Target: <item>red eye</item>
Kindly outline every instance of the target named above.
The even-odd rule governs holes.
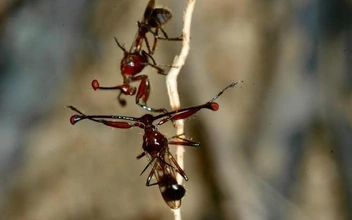
[[[94,79],[91,84],[94,90],[95,90],[99,89],[100,85],[99,87],[99,82],[95,79]]]
[[[213,111],[217,111],[219,108],[219,107],[218,103],[214,102],[210,103],[211,106]]]
[[[73,125],[81,119],[82,118],[78,115],[72,115],[70,118],[70,123]]]

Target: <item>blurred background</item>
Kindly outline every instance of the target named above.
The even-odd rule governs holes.
[[[184,184],[187,192],[182,204],[182,219],[210,220],[214,219],[241,220],[352,219],[352,29],[351,24],[352,2],[347,0],[263,1],[201,0],[196,3],[192,26],[191,51],[178,79],[181,106],[186,107],[205,103],[232,81],[244,80],[242,84],[228,91],[217,100],[221,108],[216,112],[203,110],[185,122],[186,136],[202,143],[200,148],[185,148],[185,170],[190,180]],[[65,105],[73,105],[87,114],[113,114],[139,117],[147,112],[134,104],[134,97],[127,97],[127,106],[123,108],[117,103],[115,91],[93,91],[90,84],[96,78],[105,86],[114,86],[123,82],[118,67],[123,54],[114,41],[114,36],[129,49],[137,29],[136,21],[140,20],[148,1],[108,0],[59,0],[0,0],[0,7],[0,219],[24,220],[105,219],[173,219],[172,213],[161,197],[158,187],[146,187],[145,183],[148,173],[138,176],[147,163],[147,159],[136,160],[136,156],[142,152],[142,130],[137,128],[126,130],[113,129],[87,120],[72,127],[68,119],[73,113]],[[148,104],[153,107],[170,109],[164,77],[148,66],[143,72],[151,79],[152,90]],[[186,1],[160,0],[156,2],[173,10],[173,19],[164,27],[170,37],[180,36],[182,25],[182,15]],[[181,42],[160,42],[154,57],[159,64],[170,64],[180,50]],[[160,130],[169,137],[176,134],[171,125],[163,125]],[[169,146],[174,153],[175,147]]]

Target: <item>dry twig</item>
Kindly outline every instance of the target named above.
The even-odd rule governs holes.
[[[184,12],[183,20],[183,24],[182,37],[183,35],[182,47],[179,55],[175,57],[171,68],[166,78],[166,82],[170,103],[173,110],[176,110],[180,108],[180,101],[177,86],[177,78],[179,73],[181,69],[184,64],[189,52],[190,46],[190,37],[191,21],[195,3],[196,3],[196,0],[188,0],[186,8]],[[184,163],[183,159],[184,151],[184,146],[177,146],[176,157],[177,155],[177,161],[182,169],[184,167]],[[176,134],[180,135],[184,133],[184,120],[177,120],[176,125]],[[175,220],[181,220],[181,216],[180,209],[175,209],[177,210],[173,210]],[[178,174],[177,178],[178,184],[182,184],[183,178]]]

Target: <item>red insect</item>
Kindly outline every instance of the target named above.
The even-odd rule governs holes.
[[[138,75],[148,64],[157,70],[159,74],[166,75],[163,69],[159,67],[152,56],[155,50],[158,39],[173,41],[181,41],[183,37],[169,38],[166,33],[161,27],[170,20],[172,16],[170,11],[164,8],[155,8],[155,0],[150,0],[145,10],[142,21],[138,22],[138,30],[130,50],[128,51],[120,44],[116,38],[114,38],[119,48],[124,52],[124,56],[121,61],[120,66],[120,70],[123,77],[123,84],[121,85],[109,87],[100,86],[98,80],[92,80],[92,86],[94,90],[120,90],[118,97],[118,101],[122,106],[126,106],[126,100],[121,98],[122,94],[131,96],[136,95],[135,101],[137,105],[149,111],[158,112],[165,112],[165,109],[155,109],[146,105],[150,94],[150,83],[147,75]],[[146,35],[149,32],[154,35],[154,41],[151,49]],[[138,89],[130,84],[138,81],[140,82]],[[143,42],[146,42],[147,52],[142,49]],[[165,37],[159,37],[158,34],[160,29]]]
[[[201,145],[196,142],[176,136],[167,139],[163,134],[158,131],[158,126],[159,126],[169,121],[181,120],[191,116],[202,109],[209,109],[213,111],[217,111],[219,107],[218,103],[214,102],[224,91],[235,86],[239,82],[233,82],[225,88],[212,99],[206,103],[201,105],[185,108],[175,111],[165,113],[154,116],[150,114],[146,114],[138,118],[128,116],[106,115],[86,115],[73,106],[67,106],[72,110],[79,113],[71,116],[70,121],[73,125],[85,119],[104,124],[104,125],[122,129],[128,129],[133,127],[137,127],[144,129],[143,142],[142,146],[143,152],[137,156],[137,160],[147,155],[150,159],[148,164],[141,173],[142,175],[149,166],[153,164],[153,167],[147,179],[146,184],[147,186],[158,185],[163,198],[169,207],[173,209],[179,208],[181,204],[181,200],[185,193],[185,189],[177,183],[175,172],[179,173],[187,182],[188,178],[182,169],[169,151],[168,145],[180,145],[197,147]],[[153,175],[155,178],[157,183],[151,183]],[[157,119],[159,122],[154,123]]]

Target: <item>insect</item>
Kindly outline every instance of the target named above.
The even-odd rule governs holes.
[[[137,23],[138,25],[140,35],[144,35],[144,38],[149,54],[153,54],[155,51],[158,39],[162,40],[173,41],[181,41],[182,39],[182,35],[178,37],[170,38],[161,26],[165,25],[172,17],[171,11],[165,8],[158,7],[157,9],[155,6],[155,0],[150,0],[145,10],[142,21]],[[154,35],[154,40],[153,45],[151,50],[150,47],[146,34],[148,31]],[[161,37],[157,34],[159,34],[159,30],[163,33],[164,37]]]
[[[182,169],[181,169],[171,153],[169,152],[169,148],[165,146],[159,153],[158,157],[156,157],[153,167],[147,179],[147,186],[152,186],[158,184],[160,192],[164,200],[168,206],[172,209],[178,209],[181,205],[181,200],[184,196],[186,191],[184,187],[177,183],[176,176],[177,171],[184,179],[188,180],[188,178]],[[156,183],[151,183],[152,177],[155,175]],[[199,143],[195,143],[190,146],[199,146]],[[146,167],[146,169],[149,165],[149,162]]]
[[[185,193],[183,186],[179,185],[176,180],[176,176],[175,172],[179,173],[187,182],[188,177],[172,155],[169,150],[169,145],[180,145],[197,147],[201,144],[178,136],[175,136],[168,139],[159,131],[157,127],[169,121],[174,121],[188,118],[202,109],[209,109],[216,112],[219,108],[218,103],[214,102],[226,90],[235,86],[239,82],[233,82],[218,93],[216,96],[206,103],[201,105],[185,108],[161,114],[154,116],[150,114],[146,114],[139,118],[127,116],[109,115],[86,115],[76,108],[72,106],[66,106],[77,113],[79,113],[71,116],[70,121],[72,125],[86,119],[112,127],[123,129],[128,129],[134,127],[138,127],[144,130],[142,147],[143,152],[137,156],[137,160],[147,155],[149,158],[149,162],[141,173],[141,176],[149,166],[153,165],[152,169],[147,179],[146,184],[147,186],[158,185],[163,198],[169,207],[173,209],[179,208],[181,204],[181,200]],[[152,177],[155,177],[157,183],[151,183]]]
[[[120,63],[120,70],[123,77],[123,84],[121,85],[109,87],[100,86],[99,81],[95,79],[91,83],[94,90],[121,90],[117,98],[122,107],[126,105],[126,100],[120,97],[123,95],[127,95],[131,96],[136,95],[135,100],[136,104],[149,111],[156,112],[166,112],[166,109],[157,109],[147,106],[147,101],[149,97],[151,88],[150,87],[150,83],[147,75],[137,75],[148,65],[156,69],[159,74],[166,75],[164,70],[156,62],[152,56],[155,50],[158,39],[173,41],[181,41],[183,37],[169,38],[166,33],[161,27],[170,20],[172,16],[170,10],[163,8],[155,8],[155,0],[150,0],[145,10],[142,21],[138,22],[138,30],[129,51],[128,51],[120,44],[116,38],[114,38],[119,48],[123,51],[124,55]],[[154,35],[154,41],[151,49],[146,35],[149,32]],[[138,89],[130,84],[138,81],[140,82]],[[147,52],[142,49],[143,42],[146,42]],[[159,38],[158,33],[160,29],[164,36]]]

